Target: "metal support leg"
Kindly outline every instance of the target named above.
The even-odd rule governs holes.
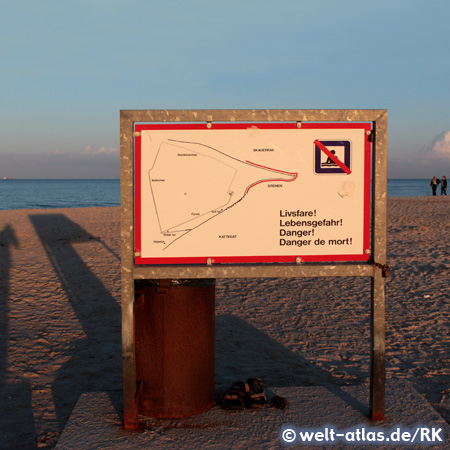
[[[135,343],[134,320],[134,314],[133,310],[134,304],[134,282],[132,277],[124,275],[125,280],[122,284],[122,365],[123,387],[124,421],[124,429],[138,429],[138,411],[137,394],[136,371]]]
[[[384,421],[385,417],[385,283],[381,270],[376,270],[372,279],[371,294],[371,371],[370,400],[370,416],[372,421]]]

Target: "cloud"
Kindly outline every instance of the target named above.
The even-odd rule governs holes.
[[[450,160],[450,131],[442,133],[435,137],[432,144],[429,152],[431,157],[435,159],[439,159]]]
[[[388,178],[427,178],[445,171],[449,169],[450,157],[450,131],[445,131],[434,137],[432,141],[413,154],[407,155],[400,157],[390,157],[388,165]]]
[[[111,147],[106,147],[94,148],[91,146],[86,146],[81,152],[82,155],[118,155],[119,150],[117,149],[119,148]]]

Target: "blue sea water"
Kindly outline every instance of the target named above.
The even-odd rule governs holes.
[[[44,180],[0,179],[0,210],[56,208],[101,207],[120,205],[120,180],[85,180]],[[431,190],[428,179],[388,179],[388,197],[431,196]]]
[[[430,179],[388,179],[387,187],[388,197],[400,197],[423,196],[432,196],[432,191],[430,186],[431,176]],[[440,188],[438,192],[440,194]]]
[[[30,209],[95,207],[112,206],[120,206],[120,180],[99,179],[99,180],[86,179],[72,180],[63,180],[53,179],[49,180],[41,179],[0,179],[0,210]]]

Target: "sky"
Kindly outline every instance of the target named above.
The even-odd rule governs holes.
[[[121,109],[388,109],[388,178],[428,178],[450,174],[450,2],[446,0],[230,0],[223,2],[212,0],[16,0],[2,3],[0,34],[0,177],[21,178],[120,178],[119,117]]]

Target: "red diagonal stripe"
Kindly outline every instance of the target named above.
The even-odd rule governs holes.
[[[334,162],[347,174],[351,174],[351,170],[343,163],[329,150],[318,140],[314,140],[314,144],[318,147]]]

